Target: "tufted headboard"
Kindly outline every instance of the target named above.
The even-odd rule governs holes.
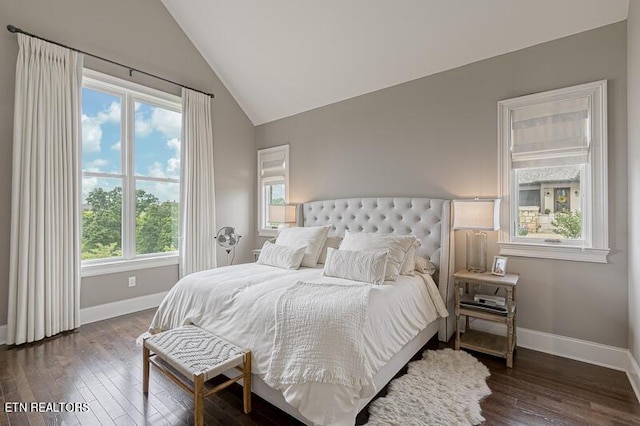
[[[453,270],[453,260],[451,238],[451,204],[449,200],[430,198],[392,197],[368,198],[353,198],[307,202],[298,206],[298,226],[314,226],[331,225],[329,236],[344,236],[346,230],[354,232],[392,233],[404,235],[414,235],[420,242],[420,246],[417,250],[417,254],[428,259],[438,268],[438,283],[441,294],[450,312],[449,318],[453,318],[453,287],[451,277]],[[447,340],[453,332],[453,321],[443,321],[439,334],[440,340]]]

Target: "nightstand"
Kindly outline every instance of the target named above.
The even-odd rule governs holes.
[[[251,251],[254,257],[254,262],[257,262],[258,259],[261,251],[261,249],[255,249]]]
[[[505,358],[509,368],[513,367],[513,352],[517,344],[516,323],[516,288],[519,278],[519,274],[507,274],[503,276],[492,275],[488,272],[482,273],[473,273],[466,270],[460,270],[454,274],[455,290],[455,313],[456,317],[455,328],[456,332],[455,343],[455,349],[464,348]],[[472,306],[473,296],[470,292],[470,286],[476,285],[488,286],[506,290],[506,308],[504,312],[478,306]],[[476,330],[470,329],[469,324],[469,318],[477,318],[504,324],[507,328],[506,336],[497,335]],[[465,316],[465,332],[461,335],[459,322],[461,314]]]

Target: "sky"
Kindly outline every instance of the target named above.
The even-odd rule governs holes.
[[[136,177],[154,177],[180,179],[180,156],[181,114],[176,112],[141,102],[135,102],[134,165]],[[121,109],[122,103],[120,97],[83,87],[82,112],[82,168],[84,172],[123,174],[121,131]],[[179,201],[179,184],[175,183],[153,182],[137,180],[137,188],[153,193],[162,201],[168,200]],[[83,199],[95,188],[99,186],[106,190],[122,185],[122,179],[87,176],[83,178]]]

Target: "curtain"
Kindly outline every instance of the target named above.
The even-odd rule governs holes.
[[[79,327],[80,267],[80,226],[79,222],[80,202],[80,103],[83,56],[67,49],[18,33],[19,50],[16,69],[15,104],[14,114],[11,233],[8,320],[8,344],[18,344],[34,341]]]
[[[184,276],[191,273],[216,267],[215,237],[215,208],[213,136],[210,97],[206,95],[187,89],[182,89],[183,110],[182,128],[181,171],[181,197],[180,201],[181,217],[180,242],[180,275]]]

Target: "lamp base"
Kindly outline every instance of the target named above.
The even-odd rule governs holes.
[[[473,231],[467,232],[466,243],[466,268],[469,272],[478,273],[483,273],[487,271],[487,235],[485,232]]]

